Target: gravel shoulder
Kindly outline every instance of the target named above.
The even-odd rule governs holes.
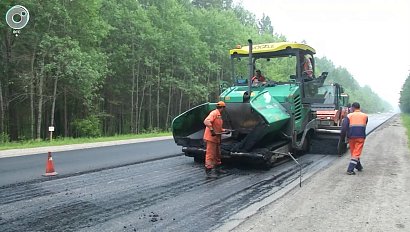
[[[363,172],[358,172],[354,177],[345,174],[350,157],[350,153],[346,154],[327,168],[319,172],[303,183],[301,188],[297,187],[278,200],[264,207],[231,231],[373,231],[410,231],[410,153],[406,133],[399,116],[396,116],[387,123],[369,135],[366,141],[361,159],[364,168]]]

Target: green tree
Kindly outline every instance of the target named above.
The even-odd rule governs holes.
[[[1,29],[5,35],[4,40],[6,45],[1,50],[2,54],[7,54],[6,59],[1,60],[2,65],[7,66],[7,74],[0,77],[2,88],[5,92],[1,91],[3,100],[2,121],[9,120],[7,127],[12,140],[25,137],[38,138],[45,136],[44,128],[54,122],[54,114],[62,110],[58,101],[61,91],[65,89],[65,94],[70,94],[69,89],[73,89],[72,96],[83,101],[76,103],[88,109],[93,107],[90,101],[90,96],[95,97],[95,91],[104,76],[105,64],[104,54],[100,52],[99,44],[101,39],[106,33],[106,27],[98,12],[101,4],[100,0],[84,1],[54,0],[45,2],[31,1],[19,1],[19,3],[29,9],[31,17],[29,24],[23,29],[21,35],[17,37],[12,36],[11,29],[2,25]],[[5,6],[2,2],[2,7],[10,7],[14,4]],[[58,126],[58,133],[64,130]],[[71,87],[72,82],[78,84]]]
[[[409,74],[402,87],[402,89],[400,93],[400,105],[399,105],[402,112],[409,113],[410,113],[410,74]]]
[[[323,72],[329,72],[328,77],[325,82],[326,84],[335,83],[342,85],[346,92],[349,96],[349,101],[352,102],[358,101],[361,105],[363,110],[368,113],[385,112],[392,109],[392,107],[387,101],[382,99],[368,86],[361,87],[360,85],[349,72],[346,68],[342,67],[335,67],[331,60],[325,57],[321,58],[316,58],[316,74]]]
[[[258,23],[260,32],[262,34],[266,33],[270,35],[273,35],[274,31],[270,18],[270,17],[264,14],[263,15],[261,19],[260,19]]]
[[[213,8],[229,10],[231,9],[233,0],[193,0],[192,3],[194,6],[204,8]]]
[[[75,0],[56,0],[42,1],[25,0],[21,1],[1,1],[0,9],[4,12],[16,3],[29,8],[31,20],[18,37],[14,36],[11,29],[5,24],[4,20],[0,20],[0,139],[43,139],[47,137],[47,127],[54,124],[56,136],[96,136],[169,129],[171,121],[175,116],[188,109],[203,102],[216,100],[221,90],[220,84],[232,82],[231,63],[228,50],[239,44],[245,45],[250,37],[256,43],[286,41],[286,36],[275,33],[270,17],[264,15],[260,20],[240,5],[234,5],[232,0],[208,0],[204,1],[178,0]],[[322,71],[330,71],[328,82],[338,82],[345,86],[352,99],[363,102],[370,111],[379,111],[387,105],[368,87],[361,87],[345,67],[337,67],[329,60],[322,58],[317,61],[316,75]],[[270,80],[285,80],[295,63],[286,58],[279,61],[258,63]],[[376,105],[372,102],[383,102]]]

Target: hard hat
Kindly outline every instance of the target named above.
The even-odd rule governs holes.
[[[219,107],[226,107],[226,105],[223,101],[219,101],[216,106]]]

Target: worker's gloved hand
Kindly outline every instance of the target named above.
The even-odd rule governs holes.
[[[216,136],[216,134],[214,130],[213,129],[209,130],[211,131],[211,135],[214,136]]]

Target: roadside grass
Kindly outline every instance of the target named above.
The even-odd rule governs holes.
[[[406,129],[406,133],[408,138],[408,141],[410,141],[410,114],[402,113],[401,115],[402,121]],[[410,148],[410,144],[409,142],[409,146]]]
[[[0,150],[15,149],[31,148],[49,146],[69,145],[74,144],[92,143],[97,142],[104,142],[111,141],[124,140],[142,138],[149,138],[154,137],[167,136],[171,135],[171,132],[159,132],[157,133],[133,134],[119,135],[107,137],[89,138],[56,138],[51,141],[47,140],[35,141],[37,140],[29,140],[25,141],[15,142],[0,143]]]

